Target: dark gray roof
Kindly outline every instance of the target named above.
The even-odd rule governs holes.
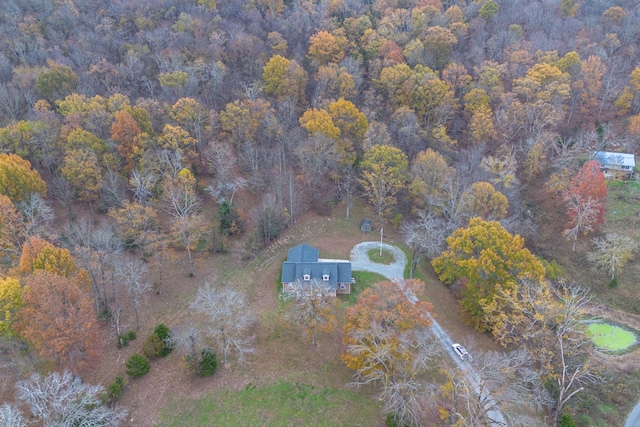
[[[294,262],[317,262],[318,260],[319,253],[318,249],[304,243],[289,249],[287,261]]]
[[[308,274],[311,281],[323,282],[323,276],[328,274],[329,278],[328,283],[336,290],[339,283],[351,283],[351,262],[326,262],[304,263],[293,263],[286,260],[283,264],[282,275],[282,282],[287,283],[292,283],[296,281],[304,282],[304,275]]]
[[[319,251],[315,248],[305,244],[301,244],[289,250],[289,255],[287,261],[283,262],[281,282],[286,283],[292,283],[296,281],[304,281],[304,275],[308,274],[311,280],[323,281],[323,276],[329,274],[329,279],[328,283],[336,290],[339,283],[351,283],[351,262],[336,261],[318,262],[318,257]]]

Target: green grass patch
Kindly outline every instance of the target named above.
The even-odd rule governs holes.
[[[610,181],[608,185],[607,208],[605,218],[608,225],[612,226],[621,225],[628,225],[635,222],[640,211],[640,183],[632,181],[625,182],[621,181]]]
[[[362,271],[352,271],[352,276],[357,282],[351,286],[351,294],[339,296],[344,306],[348,306],[355,305],[361,292],[379,282],[387,280],[385,277],[377,273]]]
[[[307,384],[279,381],[272,384],[262,385],[250,385],[239,391],[223,391],[192,401],[174,401],[161,416],[162,421],[160,425],[165,427],[226,425],[261,426],[311,425],[318,426],[369,426],[379,424],[380,409],[375,401],[369,397],[353,391],[316,387]]]
[[[632,332],[624,329],[618,326],[606,323],[592,323],[587,326],[587,333],[592,339],[597,347],[609,351],[623,351],[637,342],[636,335]]]
[[[393,253],[383,249],[382,250],[378,249],[371,249],[366,252],[368,257],[371,261],[376,263],[388,265],[395,261],[395,257],[394,257]]]
[[[430,260],[425,256],[423,256],[417,266],[414,272],[414,278],[422,281],[425,285],[429,283],[428,279],[428,275],[426,273],[426,269],[430,269]],[[410,273],[412,260],[412,253],[404,246],[399,248],[404,252],[407,262],[404,269],[404,277],[405,279],[410,277]]]

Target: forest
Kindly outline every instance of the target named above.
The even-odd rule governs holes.
[[[182,381],[197,383],[203,394],[217,388],[254,392],[265,371],[277,379],[285,367],[261,366],[255,359],[282,357],[275,343],[300,354],[332,352],[317,362],[335,375],[295,385],[299,394],[316,393],[304,387],[327,387],[337,396],[358,395],[326,425],[451,426],[495,425],[488,419],[499,406],[509,425],[622,426],[640,391],[636,354],[610,354],[595,347],[585,328],[597,316],[640,330],[640,300],[637,295],[640,187],[632,167],[623,174],[604,174],[598,152],[640,154],[640,4],[629,0],[5,0],[0,9],[0,384],[1,425],[177,425],[160,409],[145,418],[143,383],[158,364],[182,365]],[[301,286],[292,297],[275,292],[276,269],[295,240],[314,235],[331,256],[343,257],[363,236],[337,228],[366,216],[373,220],[374,229],[395,239],[410,258],[405,282],[373,281],[350,303]],[[465,381],[465,373],[437,361],[442,355],[429,334],[430,316],[438,310],[428,295],[438,285],[467,334],[476,336],[481,385],[495,400]],[[296,415],[284,423],[305,426],[318,421]],[[207,376],[218,378],[215,387],[196,382]],[[367,422],[350,417],[360,412],[375,414]],[[426,299],[407,306],[409,292]],[[268,416],[255,424],[280,425]],[[233,425],[237,421],[217,419],[217,425]],[[304,340],[289,329],[304,330]]]

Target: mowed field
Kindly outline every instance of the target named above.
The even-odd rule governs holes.
[[[338,329],[329,334],[319,334],[315,347],[304,338],[301,329],[291,327],[284,321],[282,303],[278,300],[280,268],[289,248],[303,242],[319,247],[321,257],[348,259],[352,247],[359,242],[379,239],[379,234],[364,235],[358,228],[364,213],[361,204],[356,204],[348,221],[343,207],[338,206],[330,216],[322,217],[310,212],[304,215],[276,241],[253,260],[244,260],[242,251],[229,241],[230,252],[222,254],[198,253],[196,261],[196,276],[191,278],[187,276],[186,255],[181,253],[174,253],[165,267],[164,292],[160,295],[149,293],[141,309],[142,328],[138,331],[138,339],[131,341],[129,345],[118,350],[113,330],[99,367],[85,380],[106,385],[118,375],[125,376],[124,362],[135,352],[140,352],[142,342],[158,323],[163,323],[170,328],[177,328],[191,321],[189,306],[199,287],[208,282],[217,286],[230,286],[246,293],[252,311],[259,319],[254,330],[256,353],[249,356],[249,362],[241,366],[232,358],[228,366],[219,365],[215,375],[208,378],[198,378],[187,370],[180,354],[175,352],[163,359],[153,360],[150,372],[142,378],[129,381],[120,402],[130,410],[129,426],[166,425],[330,425],[369,426],[384,425],[384,415],[374,387],[353,387],[349,385],[353,374],[340,359],[342,348],[341,318]],[[424,298],[432,303],[438,322],[459,342],[473,341],[476,348],[495,349],[494,345],[486,335],[478,334],[461,321],[457,302],[443,285],[437,281],[426,263],[418,275],[426,282]],[[123,294],[121,329],[135,328],[133,312]],[[380,279],[374,274],[358,273],[356,293]],[[385,242],[404,247],[396,231],[385,226]],[[344,306],[355,303],[355,297],[343,297]]]

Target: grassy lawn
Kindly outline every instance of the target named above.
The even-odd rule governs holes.
[[[608,185],[609,190],[605,216],[605,223],[601,228],[601,233],[616,233],[628,236],[635,240],[640,242],[640,183],[631,181],[625,183],[621,181],[611,181]],[[640,304],[637,297],[637,279],[640,275],[640,266],[637,255],[635,260],[631,260],[617,275],[619,286],[612,289],[608,287],[609,278],[605,272],[599,271],[595,272],[590,266],[583,273],[584,279],[592,284],[591,288],[599,302],[633,313],[640,313]],[[592,250],[590,243],[591,239],[596,236],[591,235],[583,240],[590,242],[586,250]],[[581,280],[581,276],[576,276],[576,280]]]
[[[251,384],[239,391],[231,391],[217,392],[194,401],[179,400],[171,403],[166,412],[161,414],[162,422],[161,426],[210,426],[214,425],[227,426],[283,426],[287,425],[344,426],[372,426],[377,424],[379,417],[379,408],[374,400],[364,397],[360,394],[345,390],[315,387],[307,384],[284,381],[278,381],[271,384],[255,385]],[[356,412],[350,408],[359,408]]]
[[[629,412],[636,404],[640,390],[640,372],[635,371],[629,373],[619,374],[609,373],[605,375],[605,381],[593,386],[589,386],[584,393],[579,393],[570,401],[567,409],[574,414],[578,426],[608,427],[613,426],[623,426]]]
[[[395,261],[394,255],[390,252],[384,249],[381,251],[378,249],[371,249],[366,252],[368,257],[371,261],[376,263],[388,265]]]
[[[607,226],[613,228],[636,229],[640,224],[640,183],[631,181],[627,182],[615,181],[611,181],[608,185],[607,208],[605,217]]]
[[[376,273],[361,271],[353,271],[352,276],[356,280],[355,284],[351,286],[351,293],[348,295],[340,295],[341,300],[345,306],[355,305],[361,292],[379,282],[387,280],[384,276]]]
[[[364,215],[361,202],[352,209],[352,219],[345,219],[339,205],[332,217],[322,217],[311,213],[302,218],[256,258],[242,261],[233,252],[205,257],[201,261],[217,273],[215,281],[245,292],[252,309],[259,319],[254,332],[256,355],[250,357],[249,363],[241,367],[221,368],[210,380],[186,379],[183,366],[175,366],[173,375],[168,378],[162,367],[151,374],[171,385],[163,394],[164,399],[158,399],[157,423],[164,426],[201,425],[244,425],[287,426],[291,425],[382,426],[384,422],[376,387],[351,388],[346,386],[352,379],[353,372],[349,370],[339,356],[343,350],[341,320],[344,307],[355,304],[361,292],[386,278],[374,273],[354,271],[355,284],[350,295],[340,296],[343,309],[337,314],[339,326],[329,334],[319,334],[316,347],[310,344],[299,328],[285,322],[283,305],[278,296],[280,292],[280,269],[289,249],[300,243],[307,243],[319,248],[320,257],[346,259],[354,245],[371,239],[359,230],[358,223]],[[477,336],[478,348],[494,350],[495,346],[486,335],[477,334],[460,320],[458,303],[448,290],[436,280],[427,261],[423,259],[415,275],[426,283],[424,297],[432,303],[438,319],[457,341],[465,342],[470,335]],[[159,392],[144,386],[144,379],[129,386],[127,397],[131,407],[143,407],[147,404],[144,393]],[[395,230],[389,227],[388,241],[404,250],[410,256]],[[136,400],[133,388],[141,397]],[[173,327],[174,323],[168,320],[168,326]],[[135,410],[131,418],[139,415]]]

